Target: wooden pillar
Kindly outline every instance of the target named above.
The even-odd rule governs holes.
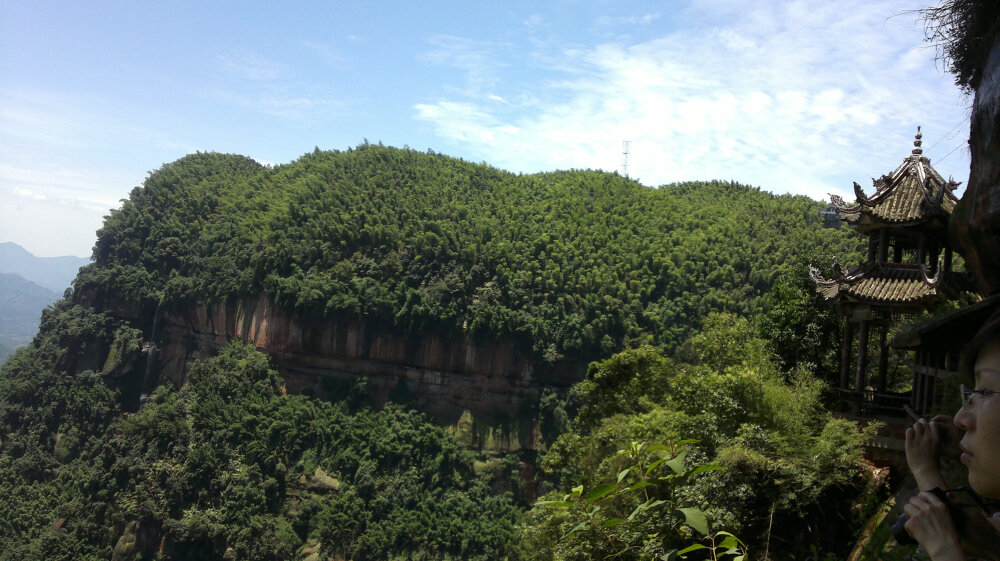
[[[889,239],[888,235],[889,233],[887,229],[881,229],[879,238],[878,259],[878,263],[884,263],[887,261],[888,243]]]
[[[854,337],[854,324],[845,319],[841,353],[840,376],[840,383],[839,385],[841,389],[847,389],[850,369],[851,357],[851,349]]]
[[[867,359],[867,350],[869,330],[869,320],[862,320],[860,324],[857,362],[855,376],[855,390],[856,392],[855,413],[860,415],[865,383],[865,374]]]
[[[952,250],[950,247],[946,247],[944,253],[944,262],[943,267],[946,274],[951,272],[952,260]]]
[[[878,249],[878,245],[874,233],[869,235],[868,245],[867,262],[874,262],[876,258]]]
[[[925,387],[923,393],[923,405],[920,412],[925,415],[929,413],[934,403],[933,397],[936,389],[936,378],[931,376],[926,377]]]
[[[887,386],[888,355],[887,334],[890,326],[886,323],[881,326],[880,333],[880,351],[879,370],[878,391],[885,394]]]
[[[897,243],[894,247],[893,263],[902,263],[903,251],[903,245],[897,239]]]
[[[917,265],[925,264],[926,258],[926,242],[925,235],[921,232],[919,235]]]

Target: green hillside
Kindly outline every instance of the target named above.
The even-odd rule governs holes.
[[[519,176],[487,166],[410,150],[363,145],[354,150],[310,153],[291,163],[268,170],[245,157],[206,153],[191,155],[158,169],[106,221],[95,248],[94,263],[79,276],[75,289],[152,309],[162,300],[167,306],[195,299],[214,300],[264,292],[298,317],[320,319],[334,313],[346,313],[419,331],[430,330],[485,339],[511,335],[548,362],[565,355],[591,360],[629,346],[651,343],[670,351],[697,329],[709,311],[728,311],[748,317],[763,310],[763,298],[775,281],[800,275],[808,259],[824,265],[831,253],[855,262],[859,241],[848,232],[822,228],[818,203],[802,196],[779,196],[730,182],[692,183],[649,188],[614,174],[591,171],[568,171]]]

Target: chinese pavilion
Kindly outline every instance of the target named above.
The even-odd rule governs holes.
[[[959,184],[951,180],[946,181],[930,164],[921,147],[921,133],[918,127],[912,152],[893,172],[873,180],[875,192],[868,196],[855,181],[856,203],[847,205],[840,197],[831,196],[832,202],[837,205],[841,220],[868,239],[867,260],[847,271],[834,263],[835,279],[824,279],[814,267],[809,272],[820,294],[837,303],[845,322],[842,344],[839,387],[843,401],[853,404],[854,413],[889,413],[900,413],[904,403],[913,406],[927,405],[923,397],[916,403],[914,395],[887,394],[888,347],[887,338],[890,329],[901,317],[916,314],[930,307],[943,296],[953,298],[975,289],[967,275],[952,273],[952,249],[948,243],[948,220],[957,202],[953,192]],[[871,338],[878,338],[878,380],[868,380],[869,350]],[[914,379],[914,388],[922,387],[923,380]]]

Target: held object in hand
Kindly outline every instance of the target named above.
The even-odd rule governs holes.
[[[948,497],[946,492],[939,487],[928,490],[940,499],[948,508],[949,514],[955,527],[957,532],[961,533],[963,517],[961,513]],[[892,535],[900,545],[908,545],[918,543],[908,532],[905,527],[908,517],[906,514],[901,514],[890,530]]]
[[[961,511],[966,508],[978,508],[988,514],[996,510],[998,505],[996,501],[985,501],[969,487],[962,487],[945,490],[938,487],[928,490],[939,498],[947,507],[956,531],[961,535],[965,527],[966,514]],[[900,545],[907,545],[917,543],[904,527],[909,517],[902,513],[890,530],[892,535]],[[964,493],[971,499],[972,503],[961,503],[953,500],[948,496],[957,493]]]

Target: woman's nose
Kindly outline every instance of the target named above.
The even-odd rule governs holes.
[[[974,428],[975,423],[974,420],[974,416],[970,409],[962,407],[955,416],[953,421],[956,427],[964,431],[968,431]]]

